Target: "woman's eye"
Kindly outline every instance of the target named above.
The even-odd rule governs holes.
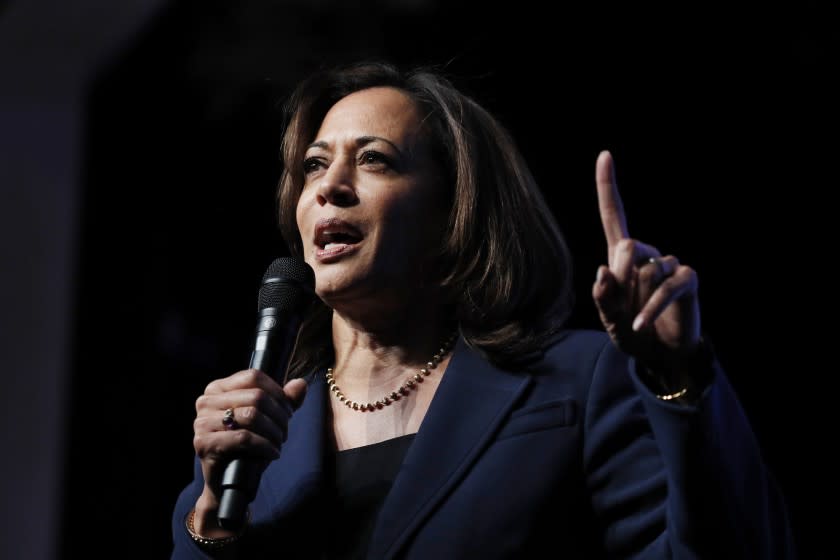
[[[384,166],[390,165],[390,161],[387,157],[380,153],[375,151],[366,151],[362,153],[359,159],[361,164],[380,164]]]
[[[312,157],[308,158],[303,161],[303,166],[304,174],[308,174],[316,170],[322,166],[322,162],[317,158]]]

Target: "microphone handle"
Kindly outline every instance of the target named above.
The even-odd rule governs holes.
[[[255,344],[250,361],[249,368],[261,370],[282,385],[285,373],[295,342],[300,323],[299,317],[295,316],[283,323],[278,320],[278,310],[274,308],[267,308],[260,311]],[[226,530],[240,531],[245,525],[248,504],[254,499],[259,483],[258,465],[252,461],[242,458],[235,458],[226,466],[221,483],[222,491],[218,513],[218,524]]]

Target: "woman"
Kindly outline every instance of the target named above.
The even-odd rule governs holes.
[[[303,327],[285,386],[252,369],[212,382],[197,402],[195,480],[181,493],[173,515],[174,558],[527,558],[540,556],[650,558],[791,558],[793,551],[783,500],[761,460],[759,449],[725,376],[701,332],[696,274],[690,267],[629,236],[609,152],[602,153],[595,164],[599,204],[608,247],[607,265],[599,267],[592,294],[607,333],[563,328],[572,306],[570,256],[554,219],[510,137],[491,115],[437,74],[423,70],[406,75],[384,64],[363,64],[317,74],[302,84],[293,96],[283,150],[285,169],[280,186],[280,222],[292,253],[304,258],[314,271],[318,300]],[[261,460],[262,477],[243,532],[223,530],[217,521],[221,477],[228,460],[241,455]]]

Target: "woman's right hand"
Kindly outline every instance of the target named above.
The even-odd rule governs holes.
[[[283,388],[264,373],[255,369],[248,369],[210,383],[196,402],[197,415],[194,424],[194,449],[200,461],[205,483],[203,491],[196,504],[194,527],[197,533],[208,538],[218,538],[231,534],[218,526],[216,518],[221,496],[221,481],[227,464],[235,457],[245,457],[256,463],[260,475],[270,462],[278,457],[282,445],[286,438],[288,421],[293,413],[301,404],[306,391],[306,383],[301,379],[290,380]],[[233,409],[233,424],[226,426],[223,421],[227,409]]]

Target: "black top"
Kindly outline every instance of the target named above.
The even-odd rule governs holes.
[[[366,446],[335,452],[335,498],[333,512],[333,528],[327,541],[328,558],[345,560],[365,558],[369,540],[380,509],[392,485],[415,434],[409,434]]]

